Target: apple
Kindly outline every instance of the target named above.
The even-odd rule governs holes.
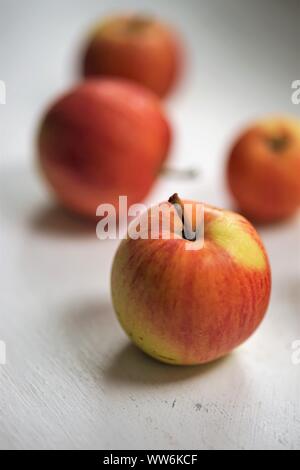
[[[113,262],[111,278],[111,288],[113,305],[121,325],[133,342],[146,353],[160,361],[171,364],[189,365],[206,363],[217,359],[227,354],[247,339],[256,329],[265,315],[269,302],[271,286],[271,273],[267,254],[255,229],[242,215],[203,204],[204,243],[201,249],[193,250],[192,245],[197,242],[191,237],[185,237],[182,230],[184,217],[176,212],[171,222],[168,237],[166,231],[161,230],[157,238],[151,237],[151,223],[155,217],[164,218],[166,209],[180,199],[175,194],[168,202],[158,206],[163,208],[159,216],[152,208],[144,215],[140,216],[139,222],[144,228],[143,236],[135,239],[129,236],[121,242]],[[194,232],[198,229],[195,214],[198,203],[193,201],[182,201],[184,208],[187,203],[191,204],[193,210],[190,224]],[[145,216],[148,220],[148,230],[144,226]]]
[[[149,88],[161,97],[165,96],[169,92],[177,78],[181,63],[179,47],[179,43],[173,31],[166,25],[151,17],[136,15],[121,15],[108,18],[98,25],[93,31],[84,50],[83,63],[83,73],[85,77],[102,76],[117,76],[136,81]]]
[[[97,206],[103,203],[113,204],[118,212],[118,199],[120,195],[128,195],[128,205],[141,201],[150,190],[168,154],[171,139],[170,128],[159,101],[154,93],[134,83],[118,79],[96,79],[83,82],[57,100],[46,113],[42,121],[38,136],[39,163],[45,176],[57,197],[65,207],[81,215],[95,217]]]
[[[241,211],[252,220],[263,223],[278,221],[294,214],[300,206],[300,121],[294,118],[280,117],[274,117],[262,120],[250,127],[237,139],[229,155],[227,171],[229,187]]]

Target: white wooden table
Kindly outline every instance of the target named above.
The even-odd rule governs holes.
[[[96,239],[95,229],[70,218],[53,205],[32,164],[34,131],[38,117],[47,101],[71,81],[72,55],[86,26],[107,8],[97,1],[73,1],[27,2],[1,0],[0,31],[0,78],[7,83],[7,105],[0,105],[0,145],[1,159],[0,188],[1,232],[0,295],[0,339],[6,343],[7,363],[0,366],[0,448],[89,448],[246,449],[263,448],[300,449],[300,366],[292,363],[292,342],[300,338],[300,217],[281,225],[261,228],[260,232],[270,256],[273,272],[273,295],[268,315],[258,332],[244,345],[227,358],[205,367],[184,368],[162,365],[146,357],[131,345],[117,323],[110,303],[109,278],[112,260],[118,241],[101,242]],[[224,156],[232,138],[240,126],[256,116],[275,111],[300,114],[300,108],[290,103],[290,82],[300,77],[297,43],[299,11],[298,2],[274,3],[271,17],[266,2],[264,7],[258,2],[223,1],[203,2],[190,0],[190,8],[183,2],[161,0],[155,9],[150,1],[111,2],[113,7],[142,4],[168,18],[182,30],[190,50],[189,72],[177,93],[166,104],[176,130],[176,145],[172,156],[175,167],[202,167],[202,178],[192,182],[160,179],[147,201],[151,203],[165,199],[176,190],[184,197],[191,197],[222,206],[230,205],[222,180]]]

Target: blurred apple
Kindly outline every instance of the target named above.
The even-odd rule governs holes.
[[[296,212],[300,204],[300,120],[284,117],[274,117],[257,122],[246,130],[236,141],[229,156],[227,171],[229,186],[240,210],[252,220],[264,223],[276,221],[292,215]]]
[[[184,212],[171,220],[169,231],[161,230],[157,239],[151,237],[152,223],[156,221],[155,215],[163,220],[168,209],[165,202],[159,213],[150,208],[146,216],[149,220],[148,228],[139,239],[134,239],[129,236],[121,242],[113,263],[111,282],[113,304],[119,320],[125,331],[134,343],[146,353],[163,362],[174,364],[188,365],[205,363],[224,356],[247,339],[259,325],[265,314],[269,303],[271,283],[271,274],[268,258],[259,236],[251,224],[243,217],[235,213],[204,205],[204,243],[200,249],[194,251],[190,245],[199,242],[183,235]],[[193,212],[190,223],[194,232],[198,230],[196,215],[196,202],[183,201],[183,208],[186,203],[192,204]],[[137,219],[141,226],[146,226],[143,222],[145,215]],[[169,199],[169,205],[173,205],[177,195]]]
[[[172,87],[178,75],[181,60],[178,41],[173,31],[166,25],[151,17],[136,15],[112,16],[101,23],[93,31],[86,47],[83,59],[83,72],[85,77],[98,76],[118,76],[136,81],[149,88],[161,97],[166,95]]]
[[[127,195],[129,205],[140,201],[147,195],[167,156],[170,144],[170,128],[156,95],[145,88],[133,83],[118,79],[100,79],[85,81],[56,101],[46,113],[40,126],[38,141],[39,162],[44,174],[58,198],[64,206],[79,214],[95,217],[97,205],[110,202],[118,211],[118,199],[120,195]]]

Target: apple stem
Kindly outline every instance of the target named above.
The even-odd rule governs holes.
[[[288,143],[288,140],[286,136],[281,136],[277,137],[274,137],[269,139],[268,141],[269,145],[273,151],[278,153],[284,150],[286,147]]]
[[[183,239],[190,241],[195,241],[196,237],[192,229],[192,225],[191,221],[187,218],[185,213],[184,212],[184,205],[177,193],[174,193],[168,200],[168,202],[172,204],[175,208],[179,217],[181,218],[183,228],[182,229],[182,235]]]
[[[168,167],[163,167],[160,173],[164,176],[170,177],[174,177],[178,179],[196,179],[199,175],[200,171],[194,168],[189,168],[183,169]]]
[[[133,33],[142,31],[144,29],[149,26],[153,22],[153,18],[147,15],[134,15],[130,20],[128,24],[128,31]]]

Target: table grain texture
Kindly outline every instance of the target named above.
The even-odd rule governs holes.
[[[178,168],[192,167],[200,170],[199,178],[190,182],[161,177],[147,200],[148,204],[164,200],[176,190],[182,196],[230,207],[231,203],[223,181],[224,159],[234,136],[245,124],[259,116],[277,112],[300,115],[300,108],[291,103],[291,81],[300,78],[299,59],[299,2],[223,1],[113,1],[109,2],[69,0],[32,1],[0,0],[0,79],[5,81],[7,88],[6,105],[0,105],[0,208],[1,212],[0,315],[0,340],[6,343],[7,364],[0,366],[0,449],[300,449],[300,365],[294,365],[292,359],[292,343],[300,338],[300,217],[282,224],[258,228],[270,256],[273,274],[273,292],[268,314],[261,327],[249,341],[223,360],[201,367],[181,368],[160,364],[146,357],[131,345],[119,326],[111,306],[109,281],[111,265],[118,241],[99,242],[96,237],[95,228],[73,219],[55,206],[39,176],[34,160],[36,126],[42,111],[49,101],[73,82],[76,68],[76,53],[88,25],[105,12],[138,8],[161,15],[181,30],[189,53],[185,75],[179,87],[165,104],[173,124],[175,139],[171,163]]]

